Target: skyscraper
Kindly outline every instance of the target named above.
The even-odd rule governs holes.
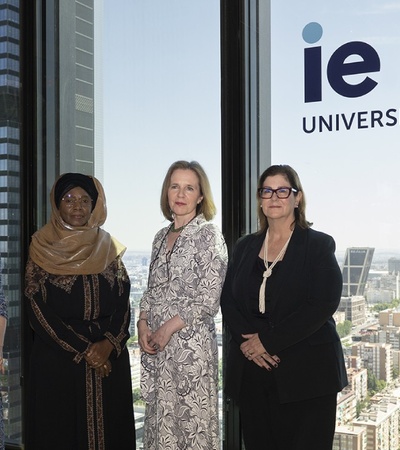
[[[21,295],[21,251],[20,247],[21,237],[20,183],[21,169],[21,147],[20,136],[21,124],[19,103],[20,97],[20,27],[19,0],[2,0],[0,4],[0,231],[0,242],[1,276],[8,307],[9,318],[3,354],[8,363],[8,369],[2,385],[4,404],[5,430],[7,439],[12,442],[18,442],[21,438],[21,411],[22,405],[20,381],[21,362],[21,307],[20,303]]]
[[[389,274],[393,274],[397,275],[400,274],[400,258],[391,257],[388,261],[388,270]]]
[[[76,171],[91,175],[96,174],[101,179],[103,178],[102,167],[102,105],[100,90],[103,86],[97,86],[94,82],[101,83],[101,65],[97,63],[100,59],[101,41],[101,28],[97,23],[102,20],[102,6],[103,0],[82,0],[78,1],[58,2],[59,23],[56,32],[59,36],[54,35],[54,40],[59,46],[59,73],[55,74],[55,86],[59,93],[59,114],[60,172]],[[96,161],[100,167],[95,167]]]
[[[347,249],[342,270],[343,278],[343,284],[342,295],[343,297],[356,296],[364,296],[365,287],[371,265],[374,252],[374,248],[364,247],[353,247]]]

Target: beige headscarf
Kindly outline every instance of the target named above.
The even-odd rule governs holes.
[[[52,210],[50,221],[33,235],[29,253],[33,261],[47,272],[59,275],[83,275],[100,273],[119,255],[123,254],[126,248],[108,233],[99,227],[104,224],[107,216],[106,201],[102,185],[95,177],[91,177],[98,193],[97,201],[87,224],[81,227],[74,227],[63,221],[56,206],[54,195],[55,187],[60,177],[54,184],[50,194],[50,198]]]

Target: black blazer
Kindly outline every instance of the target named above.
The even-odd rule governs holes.
[[[228,354],[225,378],[225,391],[228,396],[238,401],[244,365],[247,361],[238,347],[244,340],[241,335],[258,332],[262,343],[270,355],[278,355],[281,361],[277,369],[272,369],[272,373],[276,380],[280,401],[284,403],[297,401],[330,394],[340,391],[348,384],[341,343],[332,316],[340,302],[342,287],[342,275],[335,256],[335,244],[332,236],[310,229],[303,229],[296,226],[284,257],[276,274],[275,288],[270,295],[269,326],[262,329],[257,329],[249,308],[249,293],[248,280],[265,238],[265,234],[251,234],[238,240],[230,261],[221,299],[222,314],[231,336],[228,348]]]

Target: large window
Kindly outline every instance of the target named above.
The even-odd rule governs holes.
[[[336,449],[351,436],[360,448],[365,444],[366,434],[377,426],[374,414],[389,402],[388,396],[399,396],[392,383],[392,371],[380,372],[376,369],[377,359],[371,355],[380,347],[392,346],[381,355],[381,363],[393,369],[393,374],[398,375],[397,346],[391,336],[399,332],[394,330],[383,332],[385,326],[375,311],[398,303],[398,270],[393,267],[393,261],[399,260],[400,248],[398,240],[399,210],[392,204],[400,183],[397,174],[399,158],[396,146],[399,130],[399,120],[397,68],[399,35],[398,24],[400,10],[398,4],[375,1],[335,2],[257,1],[240,2],[224,2],[224,43],[223,73],[229,81],[223,85],[223,136],[226,143],[223,148],[227,162],[241,174],[242,188],[235,193],[242,202],[235,216],[241,218],[241,227],[234,229],[225,221],[229,213],[223,216],[224,229],[237,234],[254,230],[256,224],[246,218],[256,213],[247,209],[252,200],[247,197],[247,190],[254,192],[255,177],[267,166],[259,162],[267,155],[274,164],[290,164],[299,172],[307,199],[308,219],[314,223],[314,228],[331,234],[336,239],[338,260],[343,266],[346,249],[364,249],[375,256],[368,266],[369,275],[354,268],[354,282],[360,287],[356,295],[344,298],[337,320],[364,324],[367,331],[373,322],[378,330],[369,337],[372,346],[355,345],[352,339],[361,340],[361,335],[350,336],[344,340],[346,357],[359,367],[349,369],[351,384],[345,396],[339,396]],[[375,377],[390,385],[386,396],[373,398],[376,404],[365,405],[367,370],[370,378]],[[232,136],[237,136],[245,154],[237,147],[241,170],[234,155],[229,156],[229,144],[236,146]],[[398,430],[380,439],[394,439],[387,448],[398,447]],[[237,424],[238,420],[234,407],[227,411],[228,423]],[[234,449],[242,447],[238,437],[232,432]],[[357,411],[352,413],[351,402],[357,403]],[[363,327],[353,327],[353,332],[358,333]],[[229,205],[234,204],[226,190],[229,201]]]
[[[0,271],[9,306],[9,320],[5,346],[8,368],[2,382],[7,442],[17,445],[23,444],[23,399],[20,382],[28,372],[30,330],[21,313],[23,272],[30,235],[49,218],[48,194],[57,174],[74,170],[97,175],[104,184],[108,202],[108,219],[104,227],[128,247],[126,262],[132,278],[133,334],[138,302],[146,283],[148,258],[154,233],[165,224],[159,209],[159,196],[162,180],[169,165],[177,159],[198,160],[208,173],[219,212],[215,221],[221,226],[230,250],[238,237],[257,228],[255,197],[256,177],[271,163],[288,163],[298,171],[307,196],[308,216],[315,228],[335,236],[339,261],[349,247],[375,249],[370,271],[377,272],[364,285],[371,302],[392,301],[399,291],[396,270],[387,271],[388,261],[400,260],[397,232],[400,222],[400,211],[396,205],[399,119],[397,62],[399,50],[399,7],[394,3],[337,0],[330,4],[316,0],[304,2],[269,0],[153,0],[149,1],[115,0],[0,0],[0,227]],[[224,449],[241,449],[239,419],[236,406],[222,397]],[[133,338],[131,350],[133,389],[138,392],[138,352]],[[143,407],[137,403],[139,441]],[[21,360],[21,335],[25,344],[25,359]],[[24,102],[21,110],[21,85]]]

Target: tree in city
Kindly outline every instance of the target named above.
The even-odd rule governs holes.
[[[372,308],[373,311],[378,312],[388,309],[396,309],[400,304],[400,299],[393,299],[392,302],[388,303],[390,302],[381,303],[374,305]]]
[[[338,323],[336,327],[336,329],[340,338],[342,338],[350,334],[352,326],[352,322],[350,321],[346,320],[342,323]]]
[[[140,388],[135,388],[135,390],[134,388],[132,392],[133,398],[133,403],[137,402],[141,397],[140,392]]]
[[[371,370],[367,370],[368,377],[367,378],[367,384],[370,397],[371,396],[372,396],[376,393],[381,391],[386,388],[387,383],[383,380],[378,379]]]
[[[356,405],[356,417],[359,417],[360,414],[362,410],[363,410],[368,406],[370,402],[369,403],[369,398],[367,395],[367,398],[361,401],[358,401]]]

